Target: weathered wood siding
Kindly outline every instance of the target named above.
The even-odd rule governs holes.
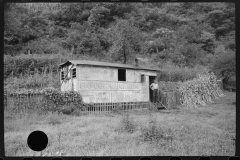
[[[118,81],[118,68],[102,67],[95,67],[81,66],[77,66],[77,79],[76,90],[79,91],[83,98],[83,101],[87,103],[97,103],[120,102],[132,102],[149,101],[149,75],[156,76],[156,73],[153,71],[136,70],[130,69],[126,69],[126,81]],[[141,74],[147,74],[145,83],[141,83]]]

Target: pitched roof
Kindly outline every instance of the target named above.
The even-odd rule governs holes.
[[[70,60],[66,62],[59,65],[60,67],[71,64],[79,65],[83,65],[98,66],[110,67],[119,68],[134,69],[143,70],[147,70],[158,71],[158,69],[156,69],[145,67],[137,67],[133,65],[125,64],[112,63],[106,62],[93,61],[85,60]]]

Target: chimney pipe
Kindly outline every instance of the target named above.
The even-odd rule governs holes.
[[[138,58],[135,58],[135,66],[138,67],[139,66],[138,62]]]

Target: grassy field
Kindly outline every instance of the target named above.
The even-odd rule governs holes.
[[[232,92],[223,92],[226,96],[221,98],[220,100],[216,100],[213,104],[196,108],[181,108],[177,109],[153,112],[147,111],[131,111],[128,115],[124,114],[89,115],[75,116],[59,115],[55,114],[39,115],[35,114],[25,115],[21,117],[5,112],[4,119],[5,147],[5,156],[56,156],[60,155],[65,156],[153,156],[176,155],[192,155],[201,156],[220,155],[231,156],[235,155],[236,114],[235,101],[236,103],[236,94]],[[43,152],[35,152],[28,148],[27,143],[27,137],[33,130],[41,130],[45,132],[49,139],[48,147]]]

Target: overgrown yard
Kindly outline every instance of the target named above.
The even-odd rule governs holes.
[[[25,115],[21,117],[5,112],[4,119],[5,147],[5,152],[6,156],[54,156],[58,155],[67,156],[153,156],[176,155],[196,155],[200,156],[205,155],[235,155],[236,114],[236,107],[235,109],[236,94],[232,92],[223,92],[226,96],[221,98],[220,100],[216,100],[213,104],[196,108],[182,108],[170,110],[164,110],[155,112],[143,111],[131,111],[128,115],[124,114],[88,115],[77,116],[59,115],[55,114],[39,115],[35,114]],[[28,148],[27,143],[27,137],[33,130],[41,130],[46,133],[49,139],[48,147],[43,152],[35,152]]]

